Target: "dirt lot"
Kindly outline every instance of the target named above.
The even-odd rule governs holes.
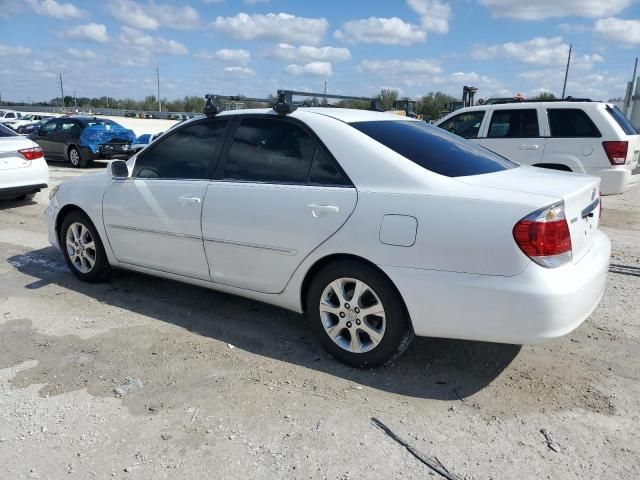
[[[49,193],[42,191],[32,203],[0,203],[0,478],[99,478],[184,479],[279,478],[348,479],[441,478],[372,423],[375,416],[424,455],[436,459],[462,479],[638,479],[640,471],[640,187],[622,196],[605,198],[603,228],[610,236],[615,250],[605,298],[590,319],[571,335],[551,344],[526,347],[436,339],[418,339],[398,362],[374,371],[358,371],[328,359],[311,336],[301,316],[255,302],[134,273],[118,272],[110,283],[89,286],[76,280],[65,266],[61,255],[48,245],[42,215]],[[52,183],[83,173],[52,163]]]

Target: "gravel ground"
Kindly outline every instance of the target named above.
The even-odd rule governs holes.
[[[462,479],[548,478],[557,479],[636,479],[640,477],[640,299],[640,187],[621,196],[604,198],[603,228],[613,242],[612,269],[604,299],[590,319],[571,335],[550,344],[525,347],[439,339],[417,339],[403,357],[390,366],[372,371],[351,370],[327,357],[310,335],[302,316],[244,299],[134,273],[118,272],[109,283],[90,285],[79,282],[67,269],[60,254],[48,245],[42,215],[49,192],[41,192],[33,202],[0,202],[0,478],[100,478],[173,479],[220,478],[337,479],[442,478],[372,423],[375,416],[425,457],[434,458]],[[58,164],[51,164],[52,184],[82,173]]]

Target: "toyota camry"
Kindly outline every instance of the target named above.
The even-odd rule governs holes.
[[[522,344],[551,340],[573,331],[590,315],[601,299],[609,264],[610,241],[598,228],[600,209],[599,178],[523,166],[424,122],[388,113],[336,108],[274,108],[217,112],[187,121],[168,132],[131,159],[112,161],[106,171],[66,180],[53,190],[46,212],[50,242],[61,250],[71,271],[82,280],[94,282],[104,279],[112,268],[127,269],[240,295],[305,314],[323,347],[338,360],[357,367],[382,365],[406,349],[414,335]]]

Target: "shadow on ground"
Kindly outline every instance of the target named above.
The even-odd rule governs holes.
[[[489,385],[514,359],[520,350],[520,346],[442,339],[416,338],[407,352],[393,363],[373,371],[362,371],[345,366],[328,357],[311,335],[303,316],[264,304],[234,296],[155,277],[124,271],[115,272],[110,282],[101,284],[86,284],[76,279],[68,270],[60,253],[50,247],[11,257],[9,261],[14,268],[35,279],[24,288],[37,289],[52,283],[83,294],[104,304],[114,306],[187,329],[194,334],[218,340],[252,353],[322,372],[385,391],[415,397],[448,400],[467,397]]]

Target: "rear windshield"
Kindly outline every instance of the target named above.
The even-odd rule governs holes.
[[[450,177],[478,175],[500,171],[516,167],[518,164],[458,136],[439,128],[420,121],[403,121],[388,120],[384,121],[356,122],[349,124],[353,127],[394,151],[426,169],[433,172]]]
[[[17,136],[18,134],[12,130],[5,126],[0,124],[0,137],[4,137]]]
[[[617,107],[613,107],[607,106],[606,108],[610,115],[612,116],[627,135],[635,135],[639,133],[631,123]]]

